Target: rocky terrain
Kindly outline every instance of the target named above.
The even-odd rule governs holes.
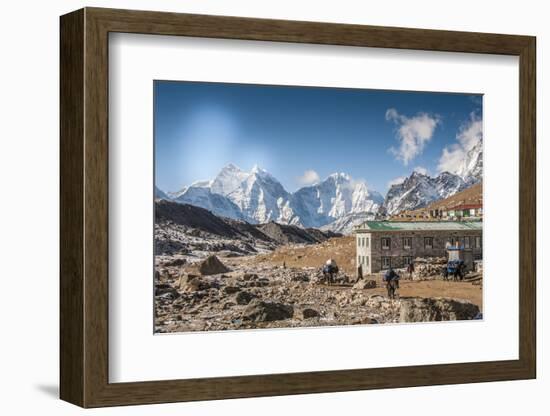
[[[161,260],[165,257],[189,258],[194,259],[203,257],[208,253],[214,253],[227,257],[270,251],[283,244],[293,243],[315,244],[339,235],[329,231],[325,232],[315,229],[304,229],[299,227],[274,223],[260,224],[250,224],[246,222],[217,216],[205,209],[191,205],[177,203],[166,200],[156,200],[155,205],[155,255]]]
[[[478,306],[466,300],[443,298],[401,297],[395,301],[378,293],[381,283],[374,280],[362,280],[354,283],[349,276],[343,274],[338,284],[328,285],[323,281],[321,273],[313,268],[289,268],[282,266],[258,266],[248,258],[227,258],[224,264],[214,255],[200,262],[178,265],[168,262],[159,265],[155,293],[156,305],[155,332],[166,332],[295,327],[339,325],[374,324],[458,320],[467,320],[476,318],[480,311]]]
[[[332,233],[273,223],[255,225],[216,216],[205,209],[163,200],[155,203],[155,332],[167,332],[367,324],[473,319],[480,311],[481,301],[476,297],[480,289],[469,284],[467,290],[458,283],[444,282],[448,286],[435,287],[422,281],[403,282],[399,299],[391,301],[385,296],[385,290],[377,275],[355,282],[353,275],[354,266],[353,238],[339,236]],[[334,258],[341,267],[336,284],[329,285],[324,281],[320,268],[328,257]]]

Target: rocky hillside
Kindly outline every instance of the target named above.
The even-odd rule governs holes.
[[[436,201],[448,198],[457,193],[482,182],[483,158],[483,144],[482,140],[478,140],[466,154],[464,159],[453,173],[447,172],[443,172],[434,177],[420,173],[415,171],[401,183],[393,185],[389,189],[384,202],[382,210],[384,214],[393,215],[405,210],[412,210],[425,207],[430,204]]]
[[[455,207],[459,205],[466,204],[483,204],[483,187],[481,182],[463,190],[449,197],[435,202],[427,206],[426,209],[431,209],[450,208]]]
[[[155,205],[155,242],[157,254],[173,255],[179,253],[183,255],[211,251],[216,252],[225,251],[227,255],[241,255],[272,250],[278,246],[291,243],[296,244],[315,244],[340,235],[330,232],[325,232],[315,229],[306,229],[291,225],[283,225],[272,222],[264,224],[253,224],[228,218],[220,217],[205,209],[192,205],[178,203],[166,200],[156,200]]]

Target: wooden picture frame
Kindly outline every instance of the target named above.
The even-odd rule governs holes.
[[[536,112],[535,67],[536,41],[534,37],[524,36],[336,24],[92,8],[86,8],[62,16],[60,21],[61,109],[61,149],[60,338],[60,395],[62,399],[83,407],[93,407],[328,392],[536,378],[536,153],[535,144]],[[108,34],[116,32],[353,46],[509,55],[518,56],[520,69],[519,114],[520,199],[519,342],[519,360],[514,360],[297,373],[126,383],[109,383],[108,372],[108,55]]]

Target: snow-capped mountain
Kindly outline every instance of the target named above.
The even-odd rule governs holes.
[[[155,185],[154,192],[154,198],[157,199],[163,199],[170,200],[171,198],[164,192],[156,186]]]
[[[458,170],[456,173],[464,179],[464,181],[471,185],[472,184],[480,182],[482,178],[483,162],[483,143],[480,139],[467,153]]]
[[[436,177],[432,177],[415,171],[400,184],[392,185],[386,196],[384,204],[384,212],[391,215],[404,210],[410,210],[426,206],[435,201],[449,197],[479,181],[472,177],[467,176],[465,180],[461,176],[447,172],[443,172]]]
[[[270,221],[307,227],[318,227],[325,226],[351,213],[363,213],[374,214],[385,200],[379,193],[368,189],[364,181],[355,181],[348,175],[341,173],[331,175],[325,180],[317,184],[302,188],[290,194],[270,173],[256,166],[249,172],[244,171],[230,163],[222,169],[213,180],[197,182],[175,193],[167,194],[175,201],[205,208],[218,215],[247,221],[251,223],[265,223]]]
[[[369,190],[363,181],[354,181],[349,175],[342,173],[334,173],[318,184],[302,188],[293,194],[291,205],[294,209],[294,221],[309,227],[320,227],[331,223],[351,213],[376,213],[383,202],[383,198],[378,192]]]
[[[219,216],[236,219],[243,220],[245,219],[239,207],[226,197],[211,191],[212,181],[198,181],[178,192],[171,195],[176,202],[188,204],[204,208]]]
[[[394,214],[404,210],[409,210],[423,207],[434,201],[446,198],[477,183],[481,182],[482,178],[483,162],[483,147],[482,140],[479,140],[466,154],[464,159],[460,165],[454,173],[447,172],[443,172],[434,177],[428,176],[415,171],[400,184],[392,185],[386,196],[382,211],[388,214]]]
[[[347,235],[352,233],[354,226],[359,225],[368,220],[373,220],[376,218],[376,214],[372,212],[351,212],[339,218],[328,224],[319,228],[323,231],[330,231]]]
[[[249,175],[250,174],[244,171],[232,164],[229,164],[223,168],[213,180],[211,186],[212,192],[223,195],[227,196],[240,187],[242,183],[246,181]]]
[[[364,181],[355,180],[345,173],[334,173],[319,183],[301,188],[293,193],[288,192],[277,179],[265,170],[255,166],[249,173],[232,164],[227,165],[211,180],[197,182],[174,193],[165,193],[155,187],[155,198],[160,199],[168,199],[205,208],[216,215],[246,221],[253,224],[273,221],[278,223],[317,228],[345,233],[351,232],[353,226],[380,215],[392,215],[404,210],[410,210],[426,206],[432,202],[446,198],[482,180],[482,142],[480,141],[468,151],[464,160],[455,173],[443,172],[434,177],[415,171],[402,182],[391,186],[385,198],[379,193],[369,189]]]
[[[224,190],[223,194],[239,207],[243,215],[249,222],[256,223],[262,223],[273,221],[284,223],[288,223],[293,214],[289,205],[290,195],[278,181],[270,174],[266,171],[256,166],[248,173],[241,170],[230,164],[222,170],[212,184],[217,184],[216,180],[224,178],[218,181],[219,184],[217,188],[211,188],[214,193],[215,189]]]

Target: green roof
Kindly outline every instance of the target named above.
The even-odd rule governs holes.
[[[404,222],[382,221],[367,221],[356,227],[354,231],[429,231],[445,231],[482,230],[482,221],[416,221]]]

